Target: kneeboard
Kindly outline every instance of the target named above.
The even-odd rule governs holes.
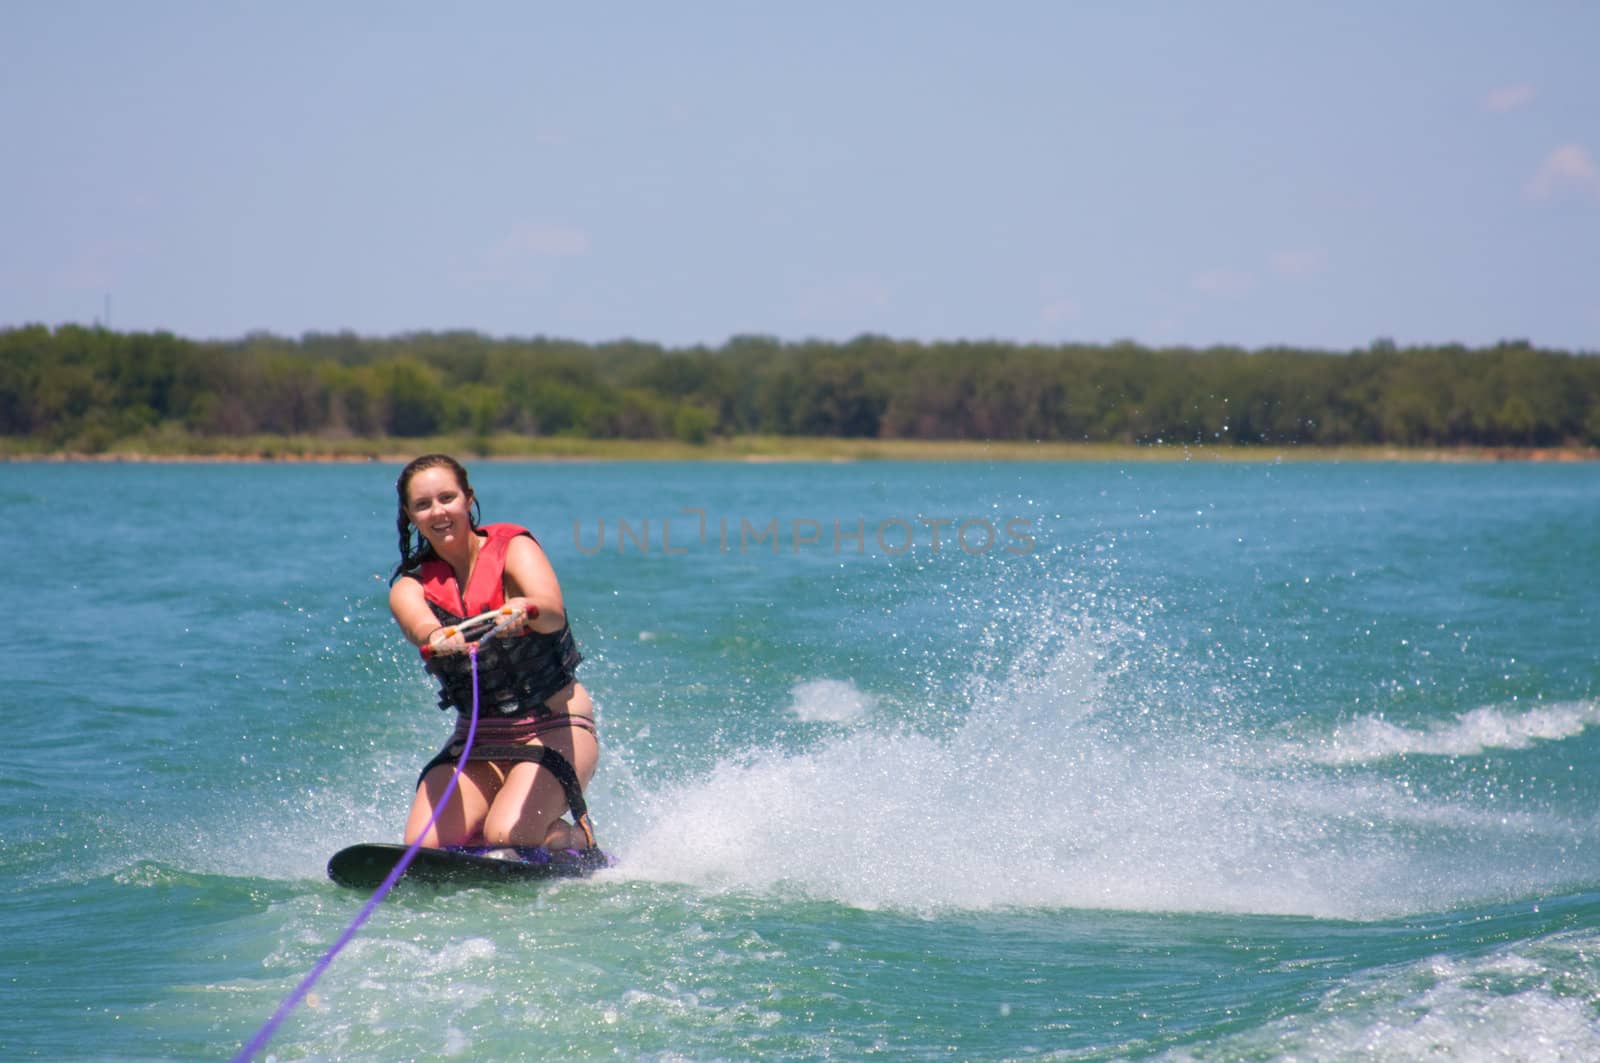
[[[608,854],[597,848],[581,850],[548,850],[541,847],[452,847],[420,849],[406,870],[402,880],[435,884],[467,884],[499,881],[583,877],[612,864]],[[328,875],[337,885],[370,890],[380,886],[405,854],[408,846],[391,843],[367,843],[351,846],[336,853],[328,864]]]

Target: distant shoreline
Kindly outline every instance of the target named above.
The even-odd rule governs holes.
[[[1600,447],[1450,447],[1212,445],[991,442],[963,440],[858,439],[802,437],[741,437],[694,444],[671,440],[601,440],[504,436],[488,439],[447,438],[360,440],[255,437],[229,441],[210,449],[194,446],[113,448],[97,453],[66,451],[14,451],[0,440],[0,461],[44,463],[402,463],[421,453],[448,452],[470,461],[579,462],[642,461],[724,461],[754,463],[887,461],[1016,462],[1403,462],[1470,463],[1505,462],[1568,463],[1600,460]]]

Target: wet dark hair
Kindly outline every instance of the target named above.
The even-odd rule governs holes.
[[[443,467],[451,470],[461,489],[471,498],[470,527],[476,532],[481,516],[477,498],[470,485],[466,469],[453,457],[443,454],[427,454],[414,459],[403,468],[396,482],[398,501],[397,525],[400,560],[391,577],[391,583],[436,556],[432,546],[415,526],[408,515],[407,492],[410,482],[416,474],[430,468]]]

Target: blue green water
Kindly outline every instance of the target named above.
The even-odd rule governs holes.
[[[622,866],[588,882],[394,894],[273,1038],[276,1059],[783,1059],[1600,1059],[1600,467],[1509,465],[558,465],[481,463],[472,469],[486,518],[532,525],[556,563],[602,717],[603,761],[591,798],[601,838]],[[395,550],[391,466],[0,465],[11,621],[0,795],[0,1057],[61,1059],[211,1059],[235,1053],[353,918],[364,898],[325,881],[326,857],[351,842],[398,837],[416,770],[449,731],[419,666],[388,620],[384,588]]]

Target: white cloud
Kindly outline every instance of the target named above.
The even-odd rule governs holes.
[[[1524,198],[1535,201],[1546,201],[1568,193],[1584,196],[1600,201],[1600,168],[1584,148],[1576,144],[1567,144],[1552,150],[1545,158],[1539,168],[1524,186]]]
[[[1525,83],[1520,83],[1496,88],[1485,97],[1483,105],[1488,111],[1495,113],[1508,113],[1526,106],[1532,102],[1536,94],[1534,87]]]
[[[1269,263],[1271,270],[1276,274],[1290,276],[1305,276],[1322,272],[1327,266],[1327,255],[1323,250],[1313,248],[1284,249],[1270,255]]]
[[[555,260],[585,256],[590,248],[590,238],[584,230],[570,225],[555,223],[523,223],[512,226],[497,240],[454,262],[450,271],[451,277],[459,287],[476,287],[488,284],[517,286],[536,289],[547,287],[556,271]]]
[[[1254,277],[1250,274],[1226,268],[1218,268],[1198,273],[1191,278],[1192,287],[1205,294],[1220,297],[1238,297],[1248,292],[1254,287]]]
[[[1059,298],[1051,301],[1042,307],[1040,314],[1041,320],[1048,324],[1060,324],[1077,319],[1082,311],[1078,301],[1068,298]]]
[[[591,246],[587,232],[579,228],[562,224],[523,224],[514,227],[505,237],[490,249],[488,256],[491,260],[501,262],[526,256],[543,257],[573,257],[585,255]]]

